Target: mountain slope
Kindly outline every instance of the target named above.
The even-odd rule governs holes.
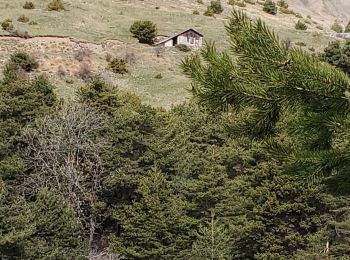
[[[336,19],[346,22],[350,17],[350,0],[289,0],[287,1],[291,8],[301,13],[313,15],[326,22]]]

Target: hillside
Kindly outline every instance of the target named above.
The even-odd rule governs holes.
[[[315,16],[319,19],[324,22],[331,22],[338,19],[344,22],[348,21],[350,17],[350,1],[346,0],[288,0],[288,3],[291,7],[299,12]]]
[[[334,31],[343,31],[330,10],[321,8],[319,14],[307,0],[297,6],[289,6],[285,1],[266,0],[0,0],[0,175],[0,260],[132,260],[319,260],[350,259],[350,40],[333,40],[347,37],[348,33],[329,33],[330,22]]]
[[[233,9],[226,1],[222,1],[224,12],[214,17],[208,17],[203,15],[210,1],[206,0],[201,4],[194,0],[180,0],[175,2],[171,0],[151,0],[147,1],[133,0],[124,1],[120,0],[111,1],[99,0],[65,0],[65,10],[60,12],[47,10],[48,0],[33,0],[36,9],[30,10],[23,9],[23,0],[12,1],[0,1],[0,17],[12,19],[15,27],[21,32],[27,31],[30,36],[51,36],[45,39],[38,39],[38,45],[35,39],[27,40],[16,38],[2,38],[0,45],[0,60],[5,61],[13,51],[24,50],[33,54],[39,59],[41,65],[38,72],[45,72],[54,80],[58,86],[57,92],[63,97],[74,98],[74,93],[77,88],[84,83],[79,77],[80,70],[88,67],[91,73],[101,75],[113,84],[117,84],[121,88],[134,92],[141,96],[145,102],[158,106],[166,107],[183,102],[188,98],[189,81],[184,77],[178,67],[179,62],[189,53],[183,53],[173,48],[157,54],[153,47],[140,44],[130,34],[129,27],[136,20],[151,20],[158,25],[159,35],[170,35],[188,28],[193,28],[203,33],[206,41],[216,41],[221,48],[225,48],[227,44],[226,32],[223,25]],[[267,14],[262,11],[262,6],[258,4],[252,5],[248,4],[242,9],[253,18],[261,18],[277,32],[282,39],[289,39],[295,43],[302,43],[306,50],[310,49],[321,50],[329,40],[317,27],[321,20],[309,19],[309,29],[305,31],[298,31],[293,28],[298,19],[295,15],[288,15],[280,13],[276,16]],[[105,69],[108,64],[105,59],[107,55],[114,57],[131,57],[128,74],[122,76],[113,74]],[[17,22],[17,18],[22,15],[29,17],[30,23]],[[305,5],[302,14],[306,16],[311,5]],[[75,59],[79,51],[87,54],[81,59]],[[62,44],[62,38],[55,41],[54,36],[67,37]],[[193,15],[194,10],[199,11],[200,15]],[[3,30],[2,35],[8,34]],[[298,5],[296,0],[293,6]]]

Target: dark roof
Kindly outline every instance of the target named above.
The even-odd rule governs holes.
[[[159,44],[166,42],[169,40],[179,36],[180,35],[181,35],[189,31],[192,31],[202,37],[204,37],[202,36],[204,35],[199,32],[191,28],[189,29],[188,29],[179,33],[176,34],[161,41],[156,43],[156,45]]]

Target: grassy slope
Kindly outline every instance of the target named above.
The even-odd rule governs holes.
[[[135,0],[122,1],[118,0],[65,0],[66,11],[60,12],[50,12],[45,10],[49,0],[32,0],[37,8],[33,10],[24,10],[22,6],[25,0],[14,0],[8,1],[0,0],[0,17],[15,19],[24,13],[33,21],[37,21],[39,25],[22,24],[15,22],[17,26],[26,30],[32,35],[54,35],[69,36],[79,40],[94,42],[100,42],[107,39],[118,39],[124,43],[123,49],[138,48],[140,52],[144,51],[151,53],[150,47],[141,47],[130,34],[128,30],[134,20],[153,20],[158,26],[161,35],[170,35],[174,33],[191,27],[200,31],[205,35],[206,40],[216,41],[219,47],[225,48],[227,44],[223,25],[232,8],[223,0],[225,12],[216,18],[192,14],[193,10],[198,10],[202,15],[209,1],[204,1],[205,4],[198,4],[196,0],[149,0],[145,1]],[[154,58],[148,59],[144,58],[133,65],[129,76],[116,76],[115,81],[123,88],[136,92],[147,102],[156,105],[168,107],[173,104],[184,101],[189,95],[186,90],[189,86],[189,82],[181,73],[177,65],[184,55],[172,50],[166,51],[167,62],[155,62]],[[325,45],[329,41],[324,36],[313,37],[310,32],[299,32],[293,29],[294,24],[298,19],[293,16],[282,15],[274,16],[265,14],[259,5],[254,6],[248,5],[245,9],[253,17],[261,17],[284,38],[289,38],[296,42],[305,42],[308,47],[313,47],[317,49]],[[59,92],[66,95],[71,93],[72,87],[67,87],[67,93],[65,93],[65,84],[63,83]],[[153,77],[160,72],[164,77],[158,80]],[[117,51],[116,55],[121,55],[122,51]]]

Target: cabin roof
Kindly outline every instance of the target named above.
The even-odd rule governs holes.
[[[189,29],[188,29],[184,31],[178,33],[159,42],[158,42],[154,45],[157,45],[168,41],[181,35],[187,32],[192,31],[198,35],[202,37],[204,37],[202,36],[204,35],[199,32],[191,28]]]

